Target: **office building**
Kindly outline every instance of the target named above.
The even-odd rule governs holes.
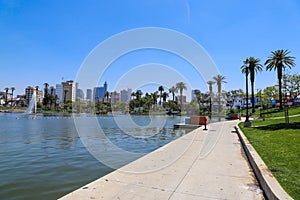
[[[100,100],[105,98],[105,94],[107,91],[107,82],[105,82],[103,86],[104,87],[95,87],[94,89],[93,96],[94,102],[96,102]]]
[[[121,90],[120,95],[120,101],[123,102],[129,102],[131,97],[132,90],[130,89],[126,89],[128,90]]]

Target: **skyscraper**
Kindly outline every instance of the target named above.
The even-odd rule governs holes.
[[[62,84],[56,84],[56,95],[58,96],[57,103],[62,103],[63,101],[63,88]]]
[[[107,82],[105,82],[103,86],[104,87],[95,87],[94,90],[93,96],[94,102],[96,102],[100,100],[101,99],[105,98],[105,94],[107,91]]]
[[[87,89],[86,98],[86,99],[91,101],[92,99],[92,89]]]
[[[126,89],[128,90],[121,90],[120,95],[121,96],[120,101],[123,102],[129,102],[131,97],[132,90],[130,89]]]

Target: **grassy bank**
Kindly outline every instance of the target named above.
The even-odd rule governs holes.
[[[300,116],[296,117],[290,117],[290,124],[285,124],[285,119],[276,119],[263,121],[260,119],[254,120],[251,128],[243,128],[243,123],[240,123],[239,126],[255,149],[257,151],[268,167],[284,189],[295,199],[300,198],[300,128]]]

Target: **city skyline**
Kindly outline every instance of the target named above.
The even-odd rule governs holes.
[[[0,1],[0,25],[1,31],[0,36],[0,65],[1,71],[0,92],[6,87],[16,87],[15,94],[21,94],[28,85],[33,86],[37,85],[41,86],[46,82],[53,86],[57,83],[67,80],[75,80],[80,67],[84,60],[97,45],[114,35],[131,29],[147,27],[161,27],[178,31],[192,38],[204,48],[216,64],[221,74],[226,77],[225,90],[240,89],[245,90],[245,79],[240,69],[246,57],[253,56],[259,58],[263,64],[272,51],[279,49],[289,49],[292,56],[296,57],[296,66],[289,72],[299,74],[300,70],[297,66],[300,53],[300,46],[298,38],[300,34],[300,2],[292,0],[286,1],[262,1],[241,2],[237,1],[223,2],[190,1],[186,0],[176,1],[153,1],[149,2],[129,1],[94,2],[90,3],[75,2],[71,5],[67,2],[25,2],[16,0],[16,1]],[[122,76],[135,67],[145,63],[159,63],[169,66],[184,76],[189,82],[191,90],[198,88],[202,91],[208,91],[204,80],[199,80],[199,76],[196,76],[190,64],[177,56],[167,52],[146,49],[148,50],[132,52],[121,57],[110,65],[109,70],[98,79],[100,84],[107,79],[110,83],[108,90],[113,91],[114,87]],[[268,72],[264,71],[257,74],[255,89],[277,84],[276,71]],[[155,83],[152,88],[156,87],[161,83]],[[251,8],[251,12],[247,12],[247,8]],[[123,88],[130,87],[123,84]],[[74,22],[74,16],[78,16]]]

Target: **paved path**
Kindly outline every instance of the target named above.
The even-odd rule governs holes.
[[[130,200],[134,199],[141,200],[159,200],[177,200],[235,199],[264,199],[262,195],[252,172],[241,150],[241,146],[237,136],[234,132],[234,127],[239,121],[227,121],[208,125],[209,130],[205,132],[200,128],[129,164],[63,197],[62,200],[77,199],[111,199]]]

